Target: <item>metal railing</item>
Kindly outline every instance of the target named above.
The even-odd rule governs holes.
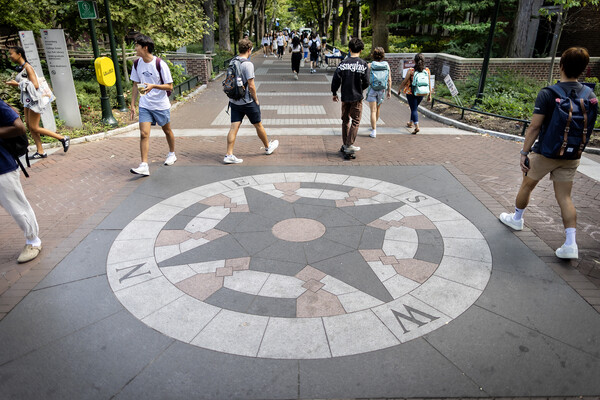
[[[523,128],[520,134],[522,136],[524,136],[528,126],[532,121],[528,120],[516,118],[504,116],[475,109],[458,105],[442,100],[438,98],[432,97],[431,106],[432,110],[436,101],[437,102],[447,105],[451,107],[457,108],[462,110],[460,119],[464,119],[465,111],[472,112],[483,115],[499,118],[512,121],[519,122],[523,124]],[[595,127],[593,130],[594,133],[599,133],[600,129]]]
[[[174,97],[181,95],[183,92],[188,91],[192,89],[198,85],[199,80],[198,76],[194,77],[193,77],[174,87],[172,92],[168,99],[172,100],[176,98]]]

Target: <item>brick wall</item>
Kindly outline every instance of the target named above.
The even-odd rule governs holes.
[[[436,81],[443,79],[442,70],[446,65],[452,79],[456,81],[465,79],[472,70],[479,74],[484,59],[469,59],[442,53],[424,53],[426,60],[426,65],[436,77]],[[547,79],[551,58],[545,58],[515,59],[508,58],[490,58],[488,73],[490,74],[500,70],[510,70],[515,71],[523,75],[542,80]],[[404,60],[413,60],[415,53],[398,53],[396,54],[387,54],[385,59],[389,62],[392,72],[392,78],[395,85],[401,81],[401,70]],[[588,69],[582,76],[587,76],[600,78],[600,57],[591,57]],[[557,57],[554,68],[555,76],[559,77],[559,59]]]
[[[175,64],[178,64],[184,66],[187,75],[194,76],[198,76],[200,83],[205,84],[210,81],[212,70],[212,57],[204,54],[182,53],[168,53],[164,57]]]

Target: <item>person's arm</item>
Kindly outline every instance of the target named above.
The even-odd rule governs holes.
[[[39,89],[39,83],[34,68],[28,63],[26,63],[25,66],[29,81],[33,84],[36,90]]]
[[[427,69],[428,75],[429,95],[428,93],[427,101],[431,101],[432,97],[431,77],[431,74],[429,69]]]
[[[411,74],[411,70],[409,70],[400,85],[398,91],[399,93],[407,86],[410,79]]]
[[[392,78],[391,69],[388,63],[388,77],[387,94],[387,98],[389,98],[391,97],[392,85]]]
[[[25,126],[19,117],[14,120],[13,125],[9,126],[4,126],[0,127],[0,138],[10,138],[20,136],[25,134],[26,130]]]
[[[254,78],[247,80],[248,90],[248,91],[253,100],[255,101],[257,105],[260,105],[257,96],[255,82]]]
[[[522,151],[528,153],[530,152],[533,145],[535,141],[538,137],[544,120],[545,116],[544,114],[533,114],[531,121],[527,130],[525,134],[525,139],[523,145]],[[521,152],[520,163],[521,169],[525,174],[530,168],[525,165],[525,162],[528,156],[522,153]]]
[[[173,89],[173,83],[166,83],[162,84],[146,84],[146,93],[153,89],[169,91],[172,91]]]
[[[338,67],[334,73],[331,86],[331,90],[333,95],[333,101],[338,103],[339,99],[337,95],[337,92],[341,84],[341,79],[339,67]]]
[[[365,90],[370,84],[370,76],[368,68],[363,75],[362,73],[361,79],[362,83],[362,90]]]
[[[130,106],[130,118],[133,120],[135,116],[136,105],[136,101],[138,96],[138,90],[137,86],[139,82],[132,81],[132,90]]]

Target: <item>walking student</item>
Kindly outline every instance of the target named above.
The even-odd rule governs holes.
[[[589,55],[587,49],[580,47],[572,47],[563,52],[560,61],[560,83],[551,87],[542,89],[538,94],[534,107],[533,115],[525,136],[523,147],[520,153],[520,168],[524,174],[520,188],[516,197],[514,213],[503,213],[498,217],[502,223],[516,230],[522,230],[524,225],[523,213],[529,202],[532,191],[543,177],[549,174],[553,184],[555,196],[560,208],[566,238],[564,244],[555,251],[556,256],[563,259],[578,259],[578,248],[576,242],[576,225],[577,221],[576,210],[571,197],[571,193],[575,174],[580,163],[580,152],[567,146],[564,153],[560,151],[564,138],[564,125],[554,123],[555,110],[563,100],[567,100],[565,106],[573,111],[572,118],[575,123],[574,102],[584,104],[586,111],[579,117],[588,121],[588,130],[584,130],[583,135],[589,139],[598,107],[598,101],[592,90],[578,82],[578,78],[586,68],[589,62]],[[559,153],[548,154],[547,148],[557,148]],[[570,153],[570,157],[562,157]]]
[[[245,87],[245,94],[240,100],[229,99],[230,106],[231,124],[227,139],[227,152],[222,162],[229,164],[242,163],[243,159],[237,158],[233,153],[236,137],[243,119],[246,115],[255,128],[257,135],[264,145],[265,153],[268,155],[272,154],[279,144],[278,140],[269,141],[265,129],[262,124],[260,107],[256,91],[254,65],[250,62],[250,58],[252,51],[252,42],[247,39],[243,39],[238,42],[239,54],[237,58],[240,62],[240,69],[242,85]]]
[[[360,54],[364,47],[362,40],[354,38],[349,41],[350,56],[341,62],[334,73],[331,88],[333,95],[333,101],[338,102],[337,90],[341,87],[342,114],[342,137],[343,143],[342,150],[347,154],[360,150],[360,148],[354,145],[358,131],[361,117],[362,109],[363,92],[369,85],[369,77],[367,73],[368,67],[366,62],[360,58]]]
[[[165,62],[153,55],[155,45],[152,39],[145,35],[138,35],[135,40],[135,46],[136,54],[139,58],[134,62],[130,78],[133,83],[131,103],[130,108],[132,120],[135,116],[135,105],[139,92],[140,96],[139,105],[139,118],[141,162],[137,168],[130,168],[131,173],[145,176],[149,176],[148,156],[151,126],[158,124],[165,134],[169,149],[164,165],[173,165],[177,159],[175,152],[175,138],[170,126],[170,102],[166,91],[173,90],[173,81],[169,67]]]
[[[21,93],[21,99],[24,109],[25,121],[36,146],[36,152],[28,158],[32,159],[42,159],[48,156],[44,151],[41,139],[41,135],[49,136],[59,140],[63,147],[64,152],[68,151],[70,143],[70,137],[61,135],[39,126],[41,115],[44,111],[45,107],[50,106],[50,102],[43,106],[41,105],[41,93],[38,79],[34,69],[27,61],[24,49],[20,47],[11,47],[9,50],[9,57],[12,62],[16,64],[18,73],[14,80],[7,81],[6,85],[18,87]]]
[[[399,92],[402,91],[406,94],[407,101],[411,112],[410,115],[410,119],[406,125],[409,128],[414,128],[414,130],[410,133],[415,134],[419,132],[418,106],[425,96],[429,102],[431,99],[431,95],[430,70],[425,67],[425,59],[422,53],[419,53],[414,56],[415,66],[408,71],[406,76],[400,85]]]
[[[372,138],[376,138],[376,125],[379,118],[381,105],[384,100],[384,96],[389,99],[391,96],[391,89],[392,81],[390,67],[386,61],[383,61],[385,57],[385,50],[381,47],[376,47],[373,52],[372,56],[374,61],[369,64],[370,74],[370,84],[367,90],[367,102],[369,103],[370,111],[371,132],[369,136]]]
[[[277,54],[278,58],[282,59],[284,52],[284,37],[282,33],[283,32],[279,32],[277,38]]]
[[[290,52],[292,56],[291,61],[292,70],[294,74],[294,79],[298,81],[298,76],[300,68],[301,58],[302,60],[302,45],[298,36],[294,36],[290,48]]]
[[[270,45],[270,39],[268,34],[266,33],[265,33],[261,43],[262,43],[263,49],[263,53],[265,58],[268,57]]]
[[[311,73],[315,73],[318,71],[316,71],[318,60],[318,56],[320,43],[317,39],[317,34],[313,33],[309,42],[310,59],[311,63]]]
[[[20,180],[20,172],[17,163],[6,146],[6,139],[26,134],[26,129],[17,112],[0,99],[0,204],[14,219],[25,234],[26,244],[16,262],[23,263],[36,259],[42,249],[42,243],[39,237],[39,228],[35,214],[23,191]]]

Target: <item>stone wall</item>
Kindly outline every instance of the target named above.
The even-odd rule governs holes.
[[[440,80],[446,75],[442,73],[444,69],[448,71],[453,80],[457,81],[465,79],[472,70],[479,74],[484,59],[480,58],[469,59],[442,53],[424,53],[426,60],[426,65],[436,77],[436,80]],[[510,70],[515,71],[523,75],[542,80],[547,79],[551,58],[530,58],[526,59],[504,58],[491,58],[489,65],[488,74],[501,70]],[[415,53],[397,53],[395,54],[387,54],[385,59],[389,62],[392,72],[392,78],[395,86],[401,81],[402,66],[404,60],[413,60]],[[600,57],[591,57],[587,70],[582,76],[582,78],[587,76],[600,78]],[[557,57],[554,65],[555,76],[559,77],[559,57]]]
[[[194,76],[198,76],[200,84],[205,84],[209,82],[212,74],[212,57],[204,54],[184,53],[167,53],[164,57],[175,64],[182,65],[185,69],[187,75]]]

